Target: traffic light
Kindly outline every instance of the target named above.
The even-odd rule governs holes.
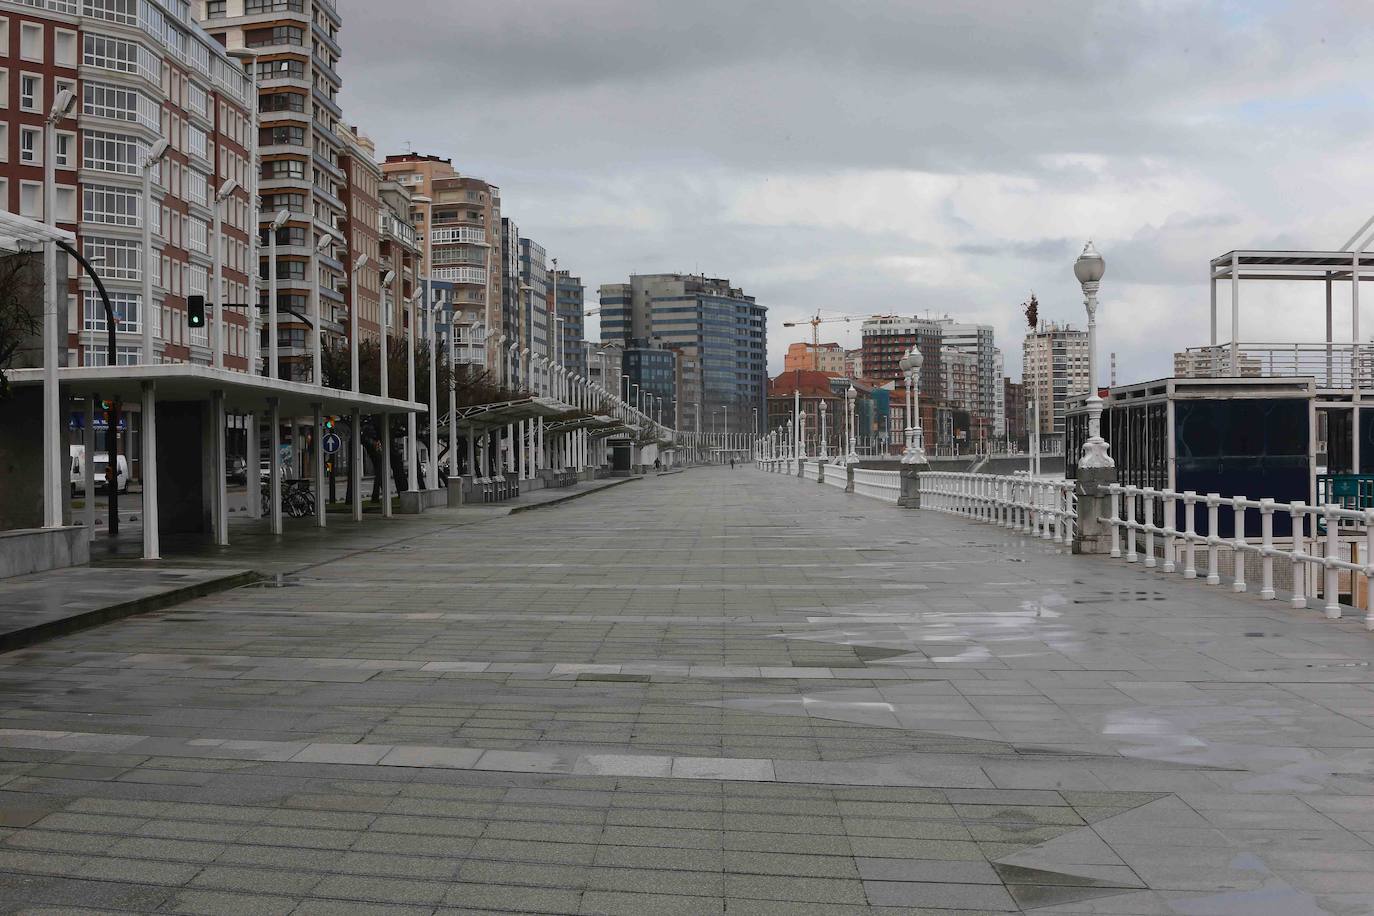
[[[188,327],[197,328],[204,327],[206,323],[205,318],[205,297],[200,295],[189,295],[187,299],[188,316],[187,321]]]
[[[326,416],[324,419],[324,428],[328,431],[332,431],[334,427],[336,418],[332,416]]]

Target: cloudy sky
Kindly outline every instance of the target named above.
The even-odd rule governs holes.
[[[787,343],[810,335],[781,323],[811,315],[944,314],[995,325],[1012,377],[1020,377],[1021,303],[1034,290],[1045,318],[1082,324],[1084,312],[1070,265],[1090,237],[1107,258],[1100,326],[1103,352],[1117,351],[1122,382],[1168,375],[1172,350],[1207,343],[1208,259],[1235,248],[1336,248],[1374,212],[1374,162],[1367,64],[1374,48],[1364,3],[1155,0],[1124,2],[861,0],[344,0],[344,112],[388,153],[407,148],[452,158],[457,169],[501,185],[505,213],[594,288],[636,272],[689,271],[728,277],[770,307],[771,369],[779,370]],[[1266,285],[1243,298],[1241,340],[1316,339],[1323,325],[1320,287]],[[858,345],[858,323],[825,325],[824,337]],[[1348,291],[1337,290],[1337,326],[1348,323]]]

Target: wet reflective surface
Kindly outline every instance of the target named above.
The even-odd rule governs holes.
[[[632,484],[549,511],[459,523],[397,521],[395,542],[331,557],[312,543],[309,569],[0,657],[0,900],[38,909],[86,906],[138,911],[325,912],[401,905],[418,912],[1001,912],[1137,914],[1350,914],[1374,912],[1374,638],[1359,625],[1100,558],[1073,557],[1051,544],[934,514],[904,511],[800,480],[743,469],[698,471]]]

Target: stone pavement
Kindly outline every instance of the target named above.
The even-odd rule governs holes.
[[[1374,639],[1359,626],[1098,558],[1070,557],[1049,543],[934,513],[905,511],[799,480],[741,469],[704,468],[608,491],[553,509],[442,527],[264,582],[0,656],[0,911],[213,913],[904,913],[1305,914],[1374,912]]]

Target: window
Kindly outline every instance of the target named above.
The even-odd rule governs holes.
[[[20,55],[22,59],[40,62],[44,60],[44,34],[42,25],[33,23],[21,23],[20,44]]]
[[[55,165],[61,168],[73,168],[73,151],[75,147],[76,135],[68,132],[57,132],[55,139],[56,148]]]
[[[84,253],[87,258],[103,257],[105,259],[100,271],[103,279],[122,280],[141,280],[139,252],[139,243],[129,240],[94,238],[85,238]]]
[[[82,7],[83,14],[127,25],[138,25],[138,18],[139,0],[83,0]]]
[[[261,177],[267,179],[291,179],[304,180],[304,162],[297,160],[270,160],[262,163]]]
[[[140,225],[139,215],[141,203],[141,194],[131,189],[96,185],[84,185],[82,192],[83,201],[82,212],[82,222],[99,223],[109,225],[132,227]]]
[[[42,77],[34,74],[22,74],[20,82],[20,109],[27,112],[39,112],[42,99]]]
[[[69,186],[59,186],[55,187],[55,205],[56,217],[59,222],[75,223],[77,219],[77,213],[76,188]]]
[[[304,112],[304,96],[299,94],[286,92],[264,94],[260,100],[260,110],[264,112],[274,112],[285,111]]]
[[[8,74],[8,70],[4,68],[0,68],[0,109],[8,108],[9,91]],[[7,47],[3,42],[3,35],[0,33],[0,47]]]
[[[279,60],[258,63],[258,80],[268,80],[285,78],[304,79],[304,62],[299,60]]]
[[[116,364],[123,366],[139,365],[141,356],[141,347],[135,345],[131,346],[119,345],[116,349]],[[108,346],[86,344],[86,365],[101,366],[108,365]],[[102,317],[100,322],[104,325],[103,305],[101,309]],[[112,307],[114,304],[114,298],[112,294]]]
[[[22,216],[37,219],[43,219],[42,209],[41,182],[20,181],[20,192],[19,211]]]
[[[209,154],[206,131],[194,125],[187,124],[187,152],[209,162]]]
[[[206,19],[224,18],[226,14],[226,0],[207,0],[206,11]]]
[[[88,81],[84,87],[84,113],[88,115],[122,121],[137,123],[155,130],[160,129],[160,107],[150,98],[136,90]]]
[[[295,126],[276,126],[263,128],[260,133],[260,145],[264,146],[273,145],[293,145],[300,146],[305,144],[304,128]]]
[[[190,216],[187,228],[187,245],[190,250],[204,253],[208,253],[208,226],[204,220]]]
[[[209,182],[206,176],[188,167],[185,172],[186,184],[185,198],[189,201],[207,206],[211,206]]]
[[[160,64],[153,53],[136,42],[88,33],[83,36],[83,63],[88,66],[124,73],[138,73],[153,82],[160,82]]]
[[[187,87],[186,102],[186,108],[207,118],[210,117],[209,97],[205,89],[194,82],[189,82]]]
[[[146,150],[141,140],[129,136],[93,130],[85,130],[83,141],[83,168],[132,175],[140,173]]]
[[[20,143],[19,158],[21,163],[32,165],[41,165],[41,128],[20,127]]]
[[[0,163],[8,162],[8,124],[0,120]],[[9,209],[8,200],[5,198],[0,200],[0,208]]]
[[[246,0],[245,13],[251,15],[258,13],[284,11],[303,12],[303,0]]]
[[[250,31],[246,33],[245,45],[250,48],[280,45],[303,45],[303,30],[289,26],[278,26],[270,29]]]
[[[69,67],[77,67],[77,34],[72,31],[57,28],[54,33],[54,62],[59,65]]]

